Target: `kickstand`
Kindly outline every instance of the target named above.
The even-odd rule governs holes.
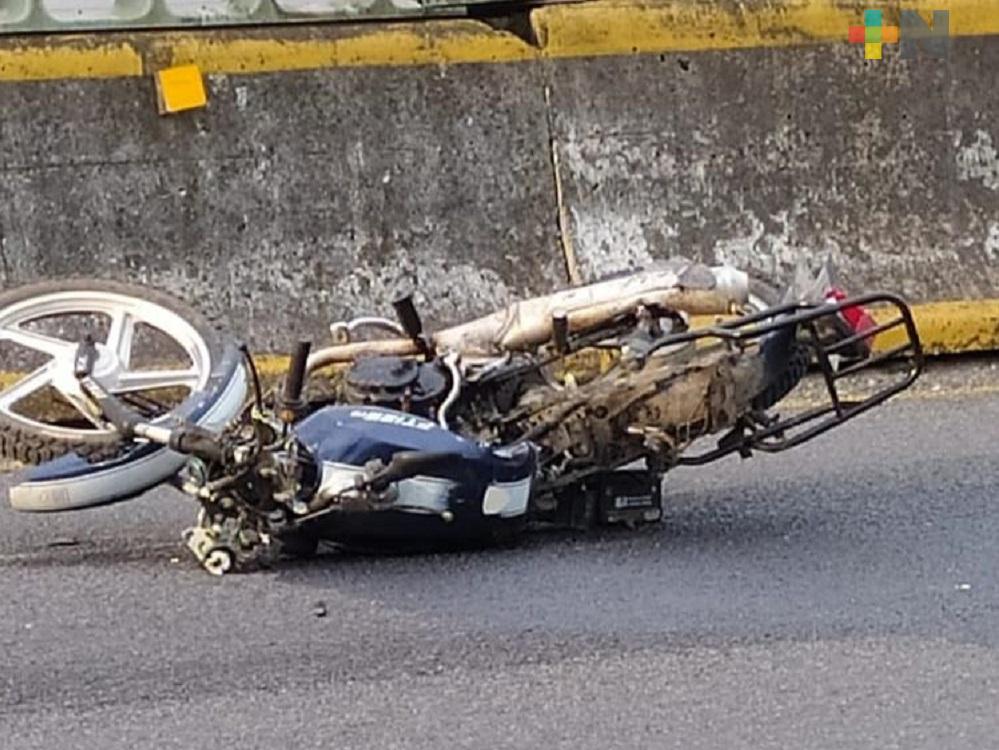
[[[746,440],[746,433],[752,431],[750,424],[750,420],[745,417],[740,417],[733,428],[718,440],[717,447],[722,450],[728,451],[733,450],[737,450],[740,456],[745,459],[752,457],[752,450]]]

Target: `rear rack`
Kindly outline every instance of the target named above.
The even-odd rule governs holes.
[[[784,419],[761,414],[742,418],[734,429],[720,438],[716,448],[697,455],[678,457],[678,465],[703,465],[736,451],[747,458],[753,450],[776,453],[799,445],[859,415],[911,386],[922,371],[924,362],[922,349],[911,311],[904,299],[889,293],[872,293],[816,306],[795,303],[783,305],[715,325],[669,336],[659,341],[656,348],[708,338],[716,338],[743,345],[777,329],[795,325],[808,332],[807,344],[811,349],[826,386],[830,402]],[[830,343],[823,342],[819,330],[819,322],[854,306],[868,307],[873,306],[894,311],[888,320],[864,331]],[[892,383],[859,400],[842,399],[838,386],[843,380],[884,363],[897,360],[906,365],[904,372]],[[892,338],[902,337],[904,342],[837,369],[830,357],[888,331],[899,331]]]

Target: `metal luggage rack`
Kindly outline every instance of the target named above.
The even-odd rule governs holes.
[[[924,363],[922,348],[910,308],[902,298],[890,293],[872,293],[816,306],[794,303],[779,306],[734,320],[677,334],[657,343],[656,347],[714,338],[743,345],[775,330],[794,324],[809,332],[805,342],[811,349],[826,386],[829,402],[785,419],[760,414],[741,419],[739,424],[719,440],[716,448],[697,455],[679,457],[679,465],[703,465],[736,451],[747,458],[753,450],[775,453],[797,446],[859,415],[911,386],[921,373]],[[818,321],[855,306],[866,307],[875,306],[894,308],[898,314],[867,330],[830,343],[823,343],[818,328]],[[890,361],[898,361],[906,365],[904,373],[893,383],[860,400],[848,400],[841,397],[838,386],[844,379]],[[904,331],[904,343],[835,369],[830,358],[863,341],[895,329]]]

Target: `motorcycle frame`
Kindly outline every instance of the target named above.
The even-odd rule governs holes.
[[[677,465],[702,466],[737,451],[746,458],[755,450],[771,453],[778,453],[800,445],[865,412],[911,386],[924,369],[924,356],[911,309],[901,297],[890,293],[876,292],[817,306],[789,303],[733,320],[668,336],[657,342],[655,349],[713,338],[741,347],[779,329],[794,326],[804,328],[808,334],[807,344],[814,354],[829,397],[828,403],[786,419],[776,419],[762,425],[744,418],[739,426],[718,440],[718,447],[700,454],[679,456]],[[851,307],[879,305],[895,306],[898,316],[828,345],[822,341],[818,328],[819,321]],[[845,378],[884,363],[902,358],[908,365],[904,377],[858,401],[850,401],[841,397],[837,384]],[[897,327],[904,329],[906,341],[902,344],[852,363],[841,369],[835,369],[830,356]],[[794,436],[786,433],[803,427]]]
[[[649,357],[661,349],[713,339],[735,347],[745,347],[774,331],[791,326],[802,328],[809,334],[805,342],[812,351],[825,384],[829,402],[786,419],[776,419],[763,425],[744,418],[738,427],[723,436],[716,449],[695,455],[677,456],[677,465],[704,465],[736,451],[747,457],[753,450],[775,453],[790,449],[810,440],[876,406],[911,386],[924,369],[924,356],[911,310],[900,296],[886,292],[875,292],[817,305],[795,302],[779,305],[735,319],[662,336],[644,356]],[[887,305],[895,308],[898,314],[885,322],[831,343],[823,343],[818,324],[824,318],[839,315],[845,308]],[[908,365],[905,377],[857,402],[843,399],[836,384],[851,375],[899,358],[904,359]],[[400,356],[419,356],[417,345],[408,338],[343,344],[321,350],[323,354],[336,350],[336,362],[346,363],[357,357],[376,353]],[[859,343],[896,328],[903,328],[906,340],[903,344],[852,363],[837,371],[830,357]],[[596,344],[606,336],[598,329],[589,331],[577,330],[570,338],[571,344],[567,351],[547,354],[546,362],[558,360],[567,354]],[[614,319],[605,317],[604,321],[610,325]],[[788,437],[790,430],[800,430]]]

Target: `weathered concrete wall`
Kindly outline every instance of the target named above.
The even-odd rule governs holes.
[[[834,256],[854,288],[889,287],[921,300],[999,296],[999,162],[994,114],[999,98],[999,36],[955,38],[949,61],[888,59],[865,63],[860,49],[845,44],[759,49],[717,49],[573,59],[539,54],[527,42],[500,33],[499,55],[479,48],[461,64],[446,64],[451,37],[417,43],[407,54],[421,65],[394,67],[390,48],[373,68],[345,58],[340,39],[324,48],[242,46],[230,72],[306,66],[316,69],[231,75],[207,42],[184,46],[209,70],[209,109],[163,119],[155,114],[151,79],[132,76],[134,50],[102,80],[15,81],[0,53],[0,287],[67,275],[95,275],[153,284],[186,298],[266,350],[285,350],[292,335],[320,335],[329,320],[362,311],[386,311],[395,280],[415,277],[431,324],[450,322],[567,283],[567,274],[585,280],[677,253],[735,263],[774,280],[785,277],[800,257]],[[155,46],[147,59],[165,63],[188,61]]]
[[[954,39],[949,61],[890,59],[866,62],[855,47],[843,46],[566,61],[553,66],[551,89],[573,244],[584,278],[678,252],[734,263],[771,278],[786,278],[800,256],[833,257],[856,288],[893,288],[920,300],[996,296],[999,286],[999,161],[995,146],[999,139],[999,39]]]
[[[149,81],[140,79],[0,84],[0,274],[5,286],[48,277],[94,275],[150,283],[182,296],[251,338],[258,347],[285,349],[294,332],[320,333],[333,318],[376,307],[386,312],[396,281],[415,278],[433,322],[455,320],[565,282],[564,263],[558,252],[550,150],[540,70],[507,66],[474,66],[452,71],[421,68],[336,70],[211,79],[211,108],[190,116],[158,118]],[[514,92],[515,106],[495,106],[496,91]]]

